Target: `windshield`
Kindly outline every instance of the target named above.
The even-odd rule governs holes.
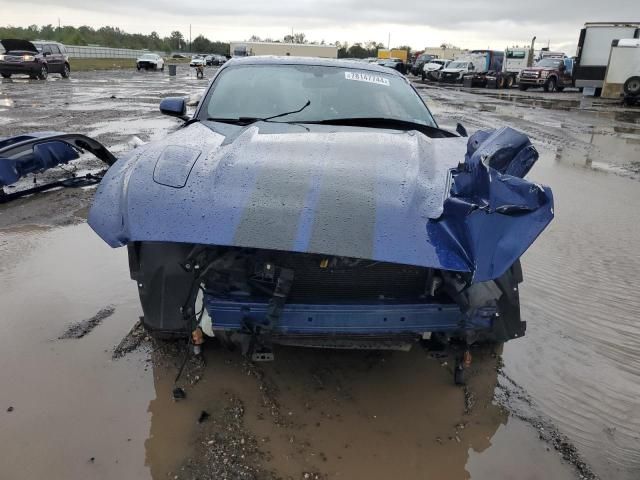
[[[141,56],[141,59],[147,59],[151,60],[156,58],[157,57],[153,54],[145,54]]]
[[[468,62],[462,62],[454,61],[449,64],[447,68],[460,69],[466,69],[468,66]]]
[[[521,50],[520,51],[516,51],[508,50],[506,54],[507,58],[519,59],[524,59],[526,55],[525,51]]]
[[[556,68],[560,66],[563,62],[563,60],[561,59],[555,59],[547,58],[539,61],[536,65],[536,66],[543,67],[551,67]]]
[[[300,109],[309,101],[309,106],[300,112],[281,117],[276,121],[293,122],[316,122],[348,118],[382,118],[395,119],[437,127],[432,115],[420,97],[403,78],[394,75],[350,68],[306,65],[248,65],[227,68],[217,77],[203,102],[203,107],[199,114],[201,118],[235,119],[240,117],[265,118]]]

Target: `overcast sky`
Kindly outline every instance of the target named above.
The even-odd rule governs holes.
[[[580,28],[586,21],[640,21],[640,0],[509,0],[453,0],[431,1],[407,0],[237,0],[233,1],[159,0],[0,0],[0,24],[22,26],[33,24],[57,24],[59,18],[62,25],[116,26],[128,32],[149,33],[154,30],[162,36],[179,29],[188,40],[191,23],[193,38],[201,33],[212,40],[230,41],[247,39],[252,35],[277,39],[293,31],[306,33],[308,39],[327,42],[346,41],[350,43],[374,40],[386,44],[390,33],[392,46],[408,44],[415,49],[449,43],[465,48],[486,48],[503,49],[507,46],[528,44],[532,36],[537,36],[537,46],[546,46],[548,40],[552,48],[573,55]]]

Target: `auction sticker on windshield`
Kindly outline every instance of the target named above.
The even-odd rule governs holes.
[[[366,73],[356,72],[345,72],[345,79],[350,80],[359,81],[377,84],[387,86],[391,85],[390,84],[388,79],[378,75],[374,75]]]

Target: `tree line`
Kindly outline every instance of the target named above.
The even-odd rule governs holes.
[[[52,40],[68,45],[97,45],[105,47],[135,49],[147,49],[153,51],[172,52],[181,51],[201,53],[211,53],[227,55],[229,51],[229,42],[212,41],[201,35],[195,36],[190,46],[188,41],[179,30],[174,31],[168,36],[162,37],[155,31],[148,34],[128,33],[116,27],[105,26],[97,29],[87,26],[76,27],[70,26],[56,27],[50,24],[42,26],[33,25],[26,27],[0,27],[0,38],[15,38],[29,40]],[[382,43],[371,41],[362,43],[358,42],[351,45],[345,42],[334,42],[338,49],[338,58],[360,58],[377,57],[377,50],[385,47]],[[287,43],[316,44],[325,45],[324,39],[320,42],[313,42],[308,40],[305,33],[300,32],[285,36],[281,39],[261,38],[255,35],[251,36],[248,41],[282,42]],[[411,47],[401,45],[400,49],[405,49],[410,53]]]
[[[229,54],[229,43],[209,40],[201,35],[197,36],[190,45],[181,32],[175,30],[168,36],[162,37],[155,31],[148,34],[128,33],[116,27],[105,26],[97,29],[87,26],[76,27],[70,26],[56,27],[50,24],[42,26],[33,25],[26,27],[0,27],[0,38],[14,38],[28,40],[47,40],[56,41],[68,45],[76,45],[80,46],[95,45],[114,48],[141,49],[166,52],[181,51],[189,51],[206,53]]]

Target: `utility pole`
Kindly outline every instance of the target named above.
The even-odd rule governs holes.
[[[390,31],[388,34],[388,49],[390,52]]]
[[[61,26],[60,22],[60,18],[58,16],[58,30],[60,30]]]
[[[189,33],[190,31],[189,42],[189,50],[192,50],[192,36],[191,25],[190,23],[190,28]]]

